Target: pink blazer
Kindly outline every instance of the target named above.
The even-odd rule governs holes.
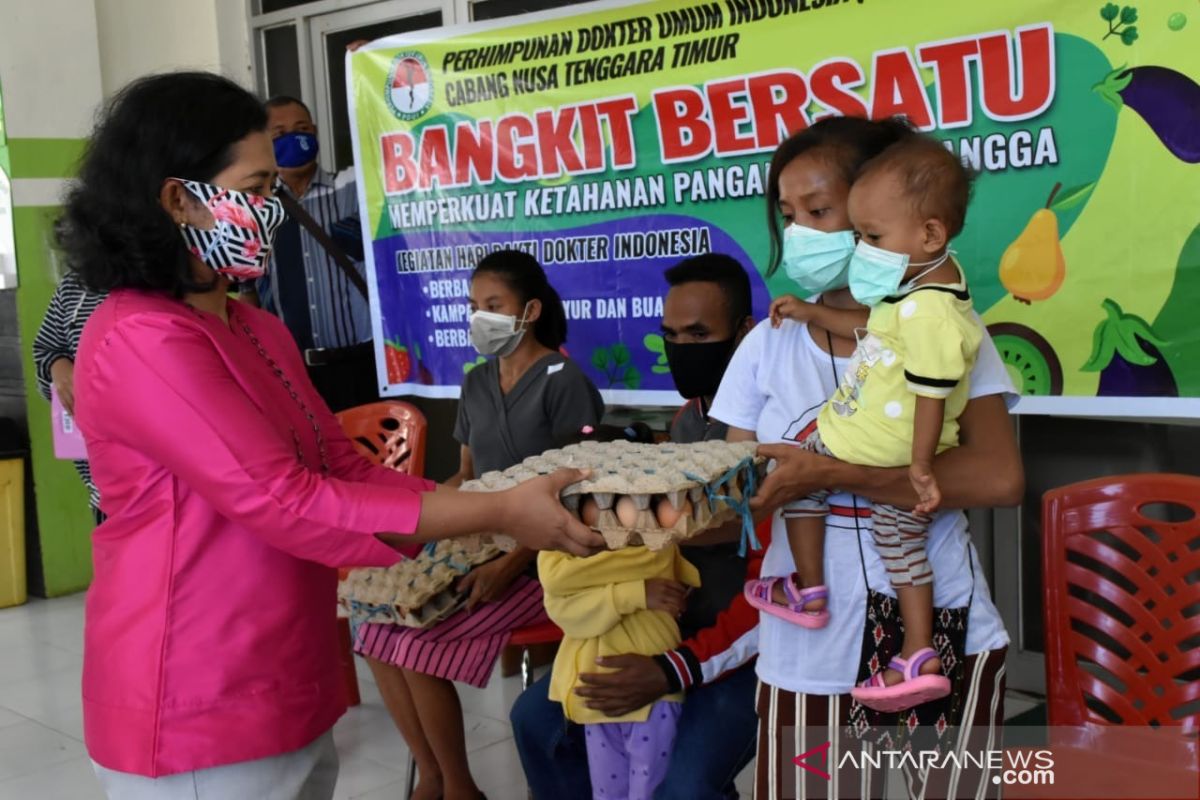
[[[100,306],[85,327],[76,364],[77,413],[108,519],[93,535],[94,579],[87,598],[83,690],[85,739],[90,756],[106,768],[153,777],[281,754],[303,747],[328,730],[346,708],[338,661],[335,614],[336,566],[391,565],[402,556],[373,537],[378,531],[413,532],[419,517],[422,494],[434,484],[373,466],[357,454],[314,389],[287,329],[268,313],[229,301],[230,325],[162,294],[118,289]],[[314,427],[281,380],[286,378],[321,427],[330,473],[324,476]],[[263,352],[251,343],[244,325],[259,339]],[[279,376],[266,358],[276,359]]]

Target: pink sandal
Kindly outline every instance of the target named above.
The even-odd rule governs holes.
[[[828,600],[829,594],[826,585],[820,585],[798,590],[793,580],[789,577],[772,577],[748,581],[745,585],[744,592],[747,601],[751,606],[764,612],[805,628],[814,629],[824,628],[828,623],[830,616],[828,610],[809,611],[804,608],[815,600]],[[787,604],[781,606],[772,599],[773,589],[777,581],[782,581]]]
[[[892,658],[887,667],[903,674],[902,680],[890,686],[885,683],[882,671],[871,676],[861,684],[851,690],[852,697],[864,706],[880,712],[893,712],[906,710],[921,704],[947,696],[951,691],[950,679],[941,674],[918,674],[922,664],[938,656],[932,648],[923,648],[906,660],[898,656]]]

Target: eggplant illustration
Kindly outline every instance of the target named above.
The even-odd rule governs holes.
[[[1093,86],[1093,90],[1118,110],[1125,104],[1141,116],[1172,154],[1186,163],[1200,163],[1200,86],[1191,77],[1170,68],[1150,65],[1130,68],[1122,67],[1111,72],[1101,81]]]
[[[1177,384],[1170,369],[1159,350],[1168,343],[1157,335],[1146,321],[1135,315],[1124,313],[1115,301],[1106,298],[1101,305],[1107,315],[1095,329],[1093,349],[1090,359],[1081,369],[1089,372],[1101,371],[1097,396],[1178,396]]]

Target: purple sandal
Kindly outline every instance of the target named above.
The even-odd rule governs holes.
[[[948,678],[941,674],[918,674],[922,664],[938,656],[932,648],[923,648],[915,653],[907,660],[898,656],[892,658],[887,667],[902,673],[902,680],[889,686],[885,683],[882,671],[874,674],[857,687],[851,690],[852,697],[864,706],[885,713],[906,710],[921,704],[947,696],[952,688]]]
[[[770,578],[751,580],[745,584],[744,593],[746,600],[751,606],[764,612],[805,628],[818,629],[827,626],[830,616],[828,610],[809,611],[804,608],[815,600],[828,600],[829,594],[826,585],[820,585],[798,590],[793,580],[788,577],[770,577]],[[774,587],[777,581],[782,581],[787,604],[781,605],[773,601],[772,596]]]

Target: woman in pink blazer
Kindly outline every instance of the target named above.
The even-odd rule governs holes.
[[[338,770],[329,730],[344,710],[334,615],[336,566],[391,564],[427,540],[497,529],[529,546],[591,553],[603,543],[562,509],[556,493],[579,474],[565,471],[498,495],[463,494],[371,465],[356,454],[311,384],[290,334],[276,318],[226,297],[230,280],[261,275],[283,210],[272,192],[278,173],[261,103],[231,81],[204,73],[176,73],[139,80],[118,95],[97,127],[60,224],[60,243],[81,280],[94,291],[112,291],[84,329],[76,366],[76,404],[107,520],[93,535],[94,579],[87,601],[83,695],[86,744],[102,783],[111,798],[329,798]]]

